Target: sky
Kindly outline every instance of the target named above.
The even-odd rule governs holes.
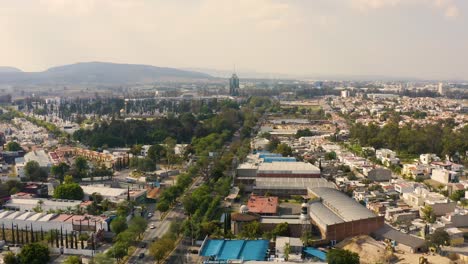
[[[260,72],[310,76],[317,75],[381,76],[435,79],[468,79],[468,0],[219,0],[0,0],[0,66],[14,66],[26,71],[41,71],[53,66],[88,61],[147,64],[164,67],[250,70]]]

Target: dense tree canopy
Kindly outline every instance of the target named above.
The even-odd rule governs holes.
[[[350,251],[349,250],[339,249],[331,249],[327,254],[327,259],[328,263],[333,264],[358,264],[360,263],[360,259],[358,254]]]
[[[300,129],[296,132],[295,137],[295,138],[308,137],[312,136],[315,134],[308,128],[304,129]]]
[[[47,179],[48,174],[46,170],[45,169],[40,167],[39,163],[35,161],[28,161],[24,167],[24,172],[26,177],[31,181],[46,181]]]
[[[82,200],[84,196],[84,194],[83,190],[78,183],[65,183],[56,187],[54,191],[54,198],[62,199],[77,200]]]
[[[38,243],[32,243],[30,244],[25,244],[21,250],[19,257],[21,263],[36,264],[42,264],[47,263],[50,259],[48,246]]]
[[[19,143],[18,143],[14,141],[11,141],[6,144],[5,149],[7,151],[17,151],[22,150],[22,149]]]
[[[445,230],[439,229],[432,234],[428,237],[428,240],[431,246],[439,247],[445,245],[449,245],[450,243],[450,237],[448,233]]]
[[[111,227],[111,231],[117,234],[121,233],[122,232],[127,229],[127,225],[126,220],[124,217],[118,217],[114,219],[113,219],[110,226]]]
[[[431,153],[439,154],[439,156],[452,155],[458,152],[463,156],[468,147],[468,126],[466,125],[462,128],[458,130],[454,130],[454,123],[449,120],[445,120],[435,124],[430,124],[423,126],[409,124],[399,127],[397,123],[392,121],[381,128],[375,124],[369,124],[368,126],[358,123],[351,127],[351,137],[359,141],[362,146],[371,146],[375,148],[389,148],[396,151],[412,154]]]
[[[60,163],[51,167],[51,172],[56,178],[60,180],[60,182],[63,182],[64,177],[68,172],[70,168],[66,163],[62,162]]]

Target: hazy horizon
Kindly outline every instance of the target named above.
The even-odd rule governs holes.
[[[165,1],[133,0],[21,0],[4,2],[0,6],[0,29],[3,34],[0,44],[0,66],[12,66],[28,72],[42,71],[52,67],[79,62],[96,61],[151,65],[162,67],[209,69],[225,71],[230,69],[297,76],[322,75],[374,76],[405,77],[410,78],[468,80],[468,0],[297,0],[284,1],[276,0],[203,0],[185,1],[181,0]]]

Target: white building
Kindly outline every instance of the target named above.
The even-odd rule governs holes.
[[[432,207],[433,211],[436,216],[441,216],[454,211],[456,207],[456,203],[447,198],[441,194],[433,192],[431,192],[426,189],[418,187],[411,193],[403,193],[403,199],[406,203],[414,208],[422,209],[424,206],[428,206]]]
[[[400,160],[396,157],[396,153],[393,151],[389,149],[378,149],[380,150],[376,150],[376,158],[381,161],[384,165],[388,166],[392,165],[396,165],[400,163]]]
[[[32,212],[35,208],[46,212],[50,210],[61,210],[65,211],[69,209],[76,209],[76,207],[81,205],[82,201],[76,200],[49,199],[35,198],[16,198],[13,194],[11,199],[4,204],[4,208],[7,208],[13,210],[28,212]]]
[[[116,203],[128,199],[128,190],[121,188],[113,188],[102,185],[88,185],[86,186],[81,186],[85,195],[85,199],[89,200],[90,196],[95,193],[101,194],[103,198]],[[137,200],[143,198],[146,194],[146,190],[138,189],[130,189],[130,193],[129,195],[131,200]]]
[[[425,165],[429,165],[432,162],[436,161],[440,161],[440,159],[436,154],[432,154],[429,153],[425,154],[421,154],[420,157],[420,162]]]
[[[5,229],[11,229],[12,225],[22,229],[33,227],[35,231],[40,231],[41,229],[45,232],[52,230],[58,230],[63,229],[63,232],[82,231],[90,231],[94,232],[102,229],[106,231],[109,231],[107,217],[84,215],[53,214],[29,212],[11,211],[2,210],[0,213],[0,225],[5,227]]]
[[[446,184],[452,182],[456,181],[457,177],[457,173],[453,171],[451,171],[444,169],[433,169],[432,172],[431,179],[432,179],[438,182]]]

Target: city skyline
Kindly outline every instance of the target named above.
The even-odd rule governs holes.
[[[25,0],[1,3],[0,12],[0,29],[3,33],[0,52],[2,66],[13,66],[25,71],[41,71],[54,66],[86,61],[106,61],[120,63],[148,64],[163,67],[227,70],[236,65],[237,71],[251,71],[299,76],[341,75],[350,76],[383,76],[403,78],[459,80],[468,80],[468,37],[466,33],[468,2],[456,0],[379,0],[283,1],[263,0],[257,1],[199,0],[188,3],[180,1],[110,0],[98,1],[43,0],[39,1]]]

